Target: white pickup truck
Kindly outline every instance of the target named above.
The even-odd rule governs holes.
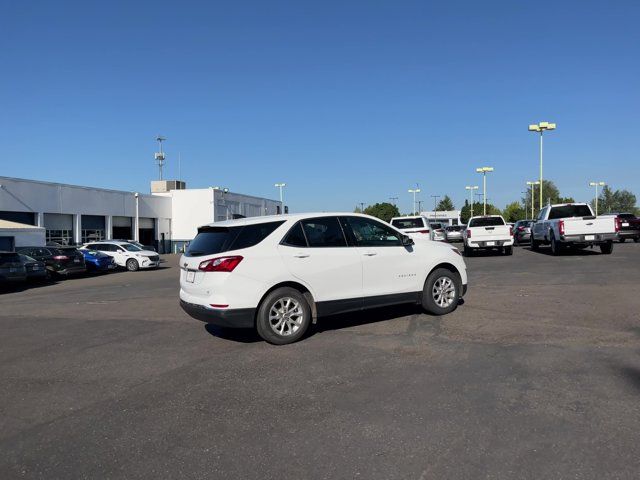
[[[613,241],[616,237],[618,226],[614,217],[595,217],[589,204],[583,203],[560,204],[548,205],[541,210],[535,222],[531,227],[531,249],[536,251],[541,244],[550,244],[553,255],[559,255],[564,247],[572,246],[579,248],[584,248],[588,246],[599,245],[603,254],[611,254],[613,246]]]
[[[506,224],[502,216],[495,215],[483,216],[472,217],[468,222],[467,227],[463,233],[464,251],[464,256],[470,256],[475,250],[486,249],[499,249],[501,253],[508,255],[512,255],[513,251],[513,232],[511,227]]]

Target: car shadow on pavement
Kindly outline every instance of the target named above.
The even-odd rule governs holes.
[[[629,366],[616,366],[615,368],[616,372],[627,380],[627,383],[634,387],[634,388],[640,392],[640,368],[633,367]]]
[[[205,330],[212,336],[241,343],[253,343],[263,341],[258,335],[255,329],[241,328],[226,328],[220,327],[210,324],[205,324]]]
[[[317,324],[312,326],[310,336],[324,331],[335,330],[370,324],[407,316],[425,313],[420,305],[410,304],[404,304],[391,306],[336,315],[324,317],[318,320]]]
[[[50,286],[59,282],[52,280],[30,280],[28,281],[15,284],[5,285],[0,285],[0,295],[5,294],[22,292],[23,291]]]
[[[585,256],[600,255],[602,254],[599,249],[593,248],[578,249],[574,248],[563,248],[561,251],[559,256]],[[550,247],[540,247],[537,251],[529,248],[532,252],[542,254],[549,256],[553,256],[553,254]]]
[[[311,337],[318,333],[364,325],[375,323],[418,314],[430,315],[424,311],[420,305],[412,304],[400,304],[372,309],[329,316],[318,319],[317,323],[311,325],[308,331],[302,339]],[[225,328],[216,326],[209,324],[205,324],[205,330],[212,336],[241,343],[253,343],[263,341],[254,329],[236,328]],[[460,306],[464,304],[464,300],[461,297],[458,304]]]

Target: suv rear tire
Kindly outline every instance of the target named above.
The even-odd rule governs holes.
[[[438,268],[432,272],[427,278],[423,289],[422,300],[422,307],[428,312],[435,315],[443,315],[456,310],[462,289],[460,275],[444,268]]]
[[[264,299],[260,305],[256,317],[256,329],[260,337],[269,343],[276,345],[283,345],[293,343],[302,338],[311,324],[311,309],[307,301],[301,292],[291,287],[283,287],[270,292]]]

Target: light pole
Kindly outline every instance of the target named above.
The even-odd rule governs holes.
[[[489,172],[493,172],[495,168],[491,167],[479,167],[481,168],[476,168],[476,172],[484,174],[483,175],[483,197],[484,197],[483,201],[484,205],[483,210],[483,215],[487,216],[486,215],[487,192],[486,185],[486,173]]]
[[[392,202],[394,206],[397,206],[397,199],[398,201],[399,197],[389,197],[389,198]]]
[[[281,213],[284,213],[283,193],[283,188],[286,187],[286,183],[276,183],[274,186],[279,189],[280,198],[281,208]]]
[[[438,198],[440,198],[440,195],[431,195],[432,198],[434,198],[434,219],[437,219],[437,203],[436,203]]]
[[[533,221],[534,217],[534,197],[535,185],[541,185],[540,181],[527,181],[526,183],[531,189],[531,218]]]
[[[597,217],[598,213],[598,186],[603,186],[607,185],[602,181],[598,181],[600,182],[590,182],[589,185],[595,187],[595,214]]]
[[[470,217],[468,218],[472,218],[473,216],[473,204],[474,202],[473,197],[474,191],[478,189],[480,187],[476,186],[466,186],[465,189],[470,191]]]
[[[543,206],[543,132],[547,130],[552,130],[556,129],[556,124],[548,122],[540,122],[536,124],[529,125],[528,130],[534,132],[538,132],[540,135],[540,176],[539,180],[540,184],[539,207],[541,210]]]
[[[417,203],[417,213],[419,214],[422,210],[422,205],[423,201],[422,200],[418,200]]]
[[[360,211],[361,209],[360,213],[364,213],[364,202],[361,202],[359,203],[361,207]]]
[[[415,214],[416,210],[416,194],[421,192],[422,191],[418,188],[414,188],[416,189],[408,189],[408,193],[413,193],[413,209],[412,214]]]
[[[137,191],[135,194],[134,192],[135,202],[135,225],[134,240],[138,242],[139,240],[139,194]]]

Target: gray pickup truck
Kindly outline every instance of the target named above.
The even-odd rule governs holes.
[[[569,203],[563,204],[548,205],[541,210],[535,222],[531,227],[531,250],[537,250],[540,245],[549,244],[554,255],[560,255],[564,247],[572,246],[577,248],[598,245],[603,254],[611,254],[613,247],[613,242],[616,238],[617,232],[617,224],[614,217],[596,217],[588,203]]]

